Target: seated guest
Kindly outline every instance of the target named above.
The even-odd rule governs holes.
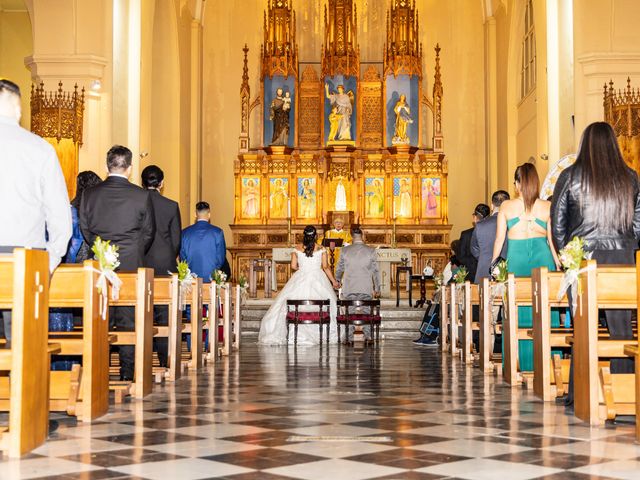
[[[111,148],[107,154],[108,178],[100,184],[86,190],[82,197],[80,208],[80,224],[83,235],[88,244],[92,245],[98,236],[119,247],[119,270],[134,271],[144,266],[144,257],[155,236],[155,224],[153,206],[150,193],[129,182],[132,169],[132,153],[127,147],[116,145]],[[111,307],[109,315],[110,328],[122,331],[135,331],[135,307]],[[118,346],[120,361],[120,380],[133,381],[135,347],[131,345]]]
[[[226,245],[222,229],[210,224],[210,205],[206,202],[198,202],[196,206],[196,222],[182,231],[180,254],[180,258],[188,263],[191,271],[206,282],[210,282],[213,272],[223,268],[226,256]]]
[[[177,260],[180,248],[181,226],[180,212],[178,203],[162,196],[161,191],[164,185],[164,173],[158,166],[149,165],[141,172],[142,187],[149,192],[153,207],[156,229],[153,241],[145,256],[145,266],[153,268],[155,275],[165,275],[171,272],[177,272]],[[168,338],[164,337],[154,338],[154,349],[157,353],[160,367],[167,367],[168,355]],[[168,306],[154,306],[154,324],[167,327],[169,318]]]
[[[98,185],[102,181],[98,175],[92,171],[83,171],[78,174],[76,180],[76,192],[75,196],[71,202],[71,211],[73,226],[73,233],[64,261],[66,263],[82,263],[86,260],[93,258],[91,247],[85,240],[80,229],[79,220],[79,211],[81,199],[84,191],[88,188]]]
[[[474,281],[476,275],[477,265],[477,259],[472,255],[471,248],[471,241],[474,230],[477,223],[490,215],[490,208],[485,204],[478,204],[475,208],[472,214],[472,221],[473,227],[462,232],[459,241],[458,259],[462,265],[466,267],[468,273],[467,280]]]
[[[471,253],[477,261],[477,268],[475,277],[469,279],[477,284],[484,278],[489,277],[491,262],[496,235],[497,217],[500,206],[504,201],[510,199],[509,193],[503,190],[498,190],[492,196],[492,212],[490,216],[482,220],[477,222],[473,231],[471,241]],[[501,256],[504,258],[506,254],[506,249],[503,249]]]
[[[49,255],[49,265],[51,273],[55,270],[65,253],[72,231],[72,225],[68,194],[63,174],[54,148],[46,141],[21,127],[19,123],[21,116],[21,96],[19,87],[14,83],[5,79],[0,79],[0,168],[0,205],[0,253],[11,253],[15,247],[46,249]],[[11,341],[11,311],[3,311],[5,339]]]

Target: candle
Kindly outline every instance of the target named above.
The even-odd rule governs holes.
[[[288,198],[287,203],[287,217],[290,218],[291,218],[291,202],[290,198]]]

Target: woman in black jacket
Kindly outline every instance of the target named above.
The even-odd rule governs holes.
[[[577,235],[585,240],[585,247],[599,264],[634,264],[634,255],[640,236],[640,188],[637,173],[625,164],[612,127],[605,122],[597,122],[588,126],[584,131],[576,163],[561,173],[555,186],[551,208],[553,241],[558,251]],[[621,310],[606,310],[605,315],[611,339],[632,339],[631,311]],[[629,365],[624,361],[612,361],[611,370],[619,372],[632,370],[633,364]]]

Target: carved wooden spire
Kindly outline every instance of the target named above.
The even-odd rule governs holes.
[[[391,6],[387,13],[387,22],[386,41],[384,51],[384,74],[396,76],[402,74],[422,76],[422,46],[419,40],[419,24],[418,13],[415,6],[415,0],[391,0]]]
[[[357,12],[352,0],[329,0],[325,8],[325,31],[322,55],[322,76],[340,75],[353,76],[359,76],[360,63],[359,56],[359,47],[357,43]]]
[[[291,75],[295,77],[298,73],[298,47],[296,41],[296,19],[291,0],[269,0],[268,9],[264,14],[264,37],[261,51],[262,61],[261,78],[268,76],[281,75],[287,77]]]

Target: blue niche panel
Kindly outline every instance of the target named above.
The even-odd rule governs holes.
[[[335,75],[337,76],[325,77],[323,86],[324,108],[324,139],[325,145],[344,144],[355,144],[357,128],[357,78],[352,76]]]
[[[389,75],[385,80],[386,100],[385,98],[386,143],[387,147],[402,145],[419,146],[419,78],[414,75],[400,75],[396,77]]]
[[[290,76],[286,78],[282,76],[271,77],[265,77],[264,82],[264,95],[263,128],[264,135],[263,142],[264,146],[277,145],[285,145],[290,147],[294,147],[295,137],[295,121],[296,117],[295,106],[295,79]],[[274,127],[278,130],[274,137]]]

